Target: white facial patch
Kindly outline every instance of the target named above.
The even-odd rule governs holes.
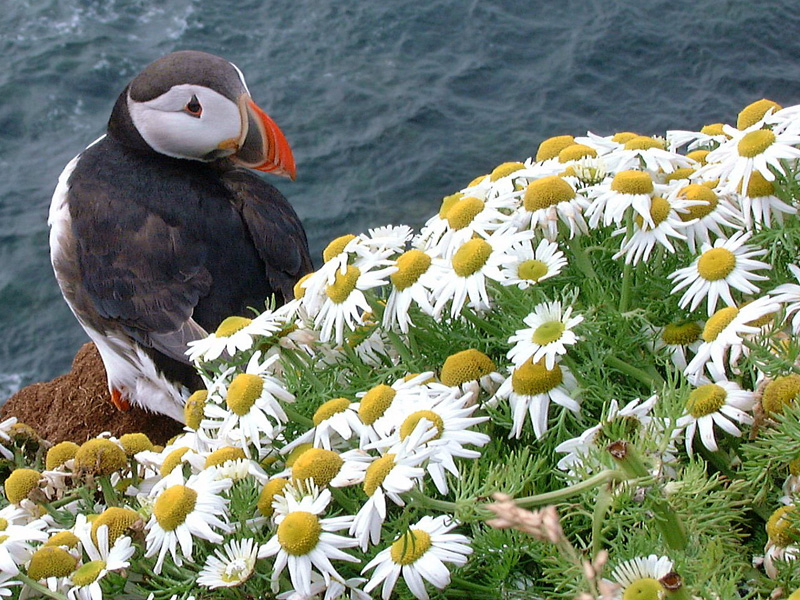
[[[220,157],[219,146],[223,141],[242,138],[242,118],[239,108],[235,102],[208,88],[190,84],[181,84],[173,87],[161,96],[145,102],[137,102],[128,97],[128,106],[133,123],[147,144],[156,151],[172,157],[207,161],[209,156]],[[201,107],[200,117],[189,114],[184,108],[195,96]],[[236,148],[230,148],[227,153],[232,153]]]

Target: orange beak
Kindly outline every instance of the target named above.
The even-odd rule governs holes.
[[[296,167],[291,149],[283,133],[275,123],[247,94],[243,94],[239,102],[242,118],[242,135],[239,142],[239,148],[230,158],[237,163],[248,168],[290,177],[293,181],[296,177]]]

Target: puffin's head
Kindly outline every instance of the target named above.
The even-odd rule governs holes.
[[[245,167],[295,178],[295,165],[291,150],[281,130],[252,100],[241,72],[235,65],[217,56],[197,51],[180,51],[166,55],[146,67],[129,85],[118,101],[109,123],[109,131],[130,129],[116,122],[124,118],[120,113],[127,112],[132,126],[147,146],[157,152],[171,157],[211,162],[225,157]]]

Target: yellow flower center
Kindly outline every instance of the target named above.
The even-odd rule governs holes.
[[[789,471],[791,475],[797,477],[800,473],[800,455],[798,457],[791,461],[788,466]]]
[[[623,145],[632,139],[639,137],[643,137],[636,133],[632,132],[625,131],[623,132],[619,132],[614,134],[611,139],[614,143],[623,144]]]
[[[311,478],[315,484],[320,487],[325,487],[338,473],[344,462],[342,458],[335,452],[318,448],[310,448],[297,458],[292,467],[292,478],[296,481],[304,481]]]
[[[269,481],[263,488],[257,502],[257,508],[260,514],[266,517],[272,516],[274,512],[273,503],[275,496],[282,496],[284,487],[290,483],[286,478],[276,478]]]
[[[797,540],[798,532],[796,528],[792,523],[790,519],[789,514],[795,509],[795,505],[788,505],[779,508],[771,515],[766,524],[766,529],[769,540],[773,542],[776,546],[783,547],[789,546]]]
[[[183,456],[189,449],[188,447],[182,447],[174,450],[166,456],[162,464],[160,471],[161,476],[165,477],[177,466],[181,464]]]
[[[724,123],[714,123],[712,124],[707,124],[701,128],[700,132],[706,135],[713,136],[725,135],[723,128]]]
[[[442,203],[440,207],[439,214],[438,216],[442,219],[445,219],[451,207],[455,205],[463,196],[461,192],[454,194],[446,196],[442,199]]]
[[[597,157],[597,151],[592,147],[582,144],[577,144],[577,143],[566,147],[558,153],[558,159],[560,163],[565,163],[577,160],[586,157]]]
[[[50,577],[65,577],[71,574],[75,569],[77,562],[77,558],[62,548],[57,546],[45,546],[38,549],[31,557],[27,572],[28,577],[37,581]]]
[[[29,493],[38,487],[38,483],[41,477],[40,472],[30,469],[15,469],[8,477],[5,482],[4,487],[7,499],[12,504],[18,504],[24,499],[28,497]]]
[[[665,175],[664,178],[667,183],[683,179],[687,179],[695,172],[695,168],[687,167],[676,169],[671,173]]]
[[[63,441],[50,448],[47,452],[45,465],[47,470],[51,470],[55,469],[74,457],[79,447],[76,443],[69,441]]]
[[[449,209],[445,218],[452,229],[459,230],[467,227],[480,212],[484,209],[485,205],[483,201],[476,197],[470,196],[459,200]]]
[[[657,226],[665,220],[666,220],[672,210],[672,208],[668,201],[663,198],[655,195],[651,200],[650,214],[655,226]],[[635,217],[635,221],[639,228],[644,229],[649,227],[641,216],[637,214]]]
[[[746,193],[745,195],[751,198],[758,198],[775,195],[775,187],[773,182],[769,181],[758,171],[753,171],[749,180]],[[740,193],[742,187],[740,183],[739,189]]]
[[[520,162],[504,162],[496,167],[490,174],[490,181],[494,182],[511,174],[512,173],[524,168],[524,164]]]
[[[800,394],[800,375],[795,374],[791,374],[786,376],[778,377],[766,385],[764,389],[761,401],[762,407],[768,414],[782,414],[785,407],[794,404]]]
[[[690,415],[697,419],[718,411],[724,404],[727,397],[727,391],[722,387],[715,384],[706,384],[700,386],[691,392],[686,404],[686,408]]]
[[[479,238],[475,238],[464,243],[455,253],[452,259],[452,265],[455,272],[458,276],[466,278],[478,272],[486,263],[492,252],[492,248],[490,244],[484,240]]]
[[[424,555],[432,546],[430,534],[421,529],[411,529],[405,533],[397,540],[392,544],[390,552],[391,558],[394,563],[403,566],[412,564]]]
[[[151,451],[153,448],[153,444],[146,434],[142,433],[129,433],[121,436],[119,440],[122,447],[127,456],[132,456],[139,452],[146,451]]]
[[[720,247],[708,250],[701,255],[697,264],[697,268],[699,276],[708,281],[715,281],[725,279],[734,269],[736,265],[736,257],[734,253],[725,248]]]
[[[705,149],[699,149],[687,153],[686,157],[695,161],[701,164],[701,165],[705,165],[707,161],[707,157],[710,151]]]
[[[431,440],[440,439],[444,431],[444,422],[440,415],[430,410],[421,410],[413,413],[406,417],[400,428],[400,437],[402,441],[406,438],[413,432],[420,420],[425,419],[432,423],[435,427],[437,431],[436,435]]]
[[[512,373],[512,389],[516,394],[526,396],[533,396],[545,393],[555,388],[563,382],[563,374],[559,365],[555,364],[553,369],[546,369],[545,362],[543,359],[534,364],[530,359]]]
[[[294,511],[285,516],[278,527],[277,532],[278,540],[282,548],[289,554],[295,556],[305,555],[312,551],[318,544],[322,531],[322,527],[317,516],[305,511]]]
[[[622,595],[622,600],[660,600],[664,594],[663,586],[656,579],[647,577],[638,579],[626,587]]]
[[[208,390],[197,390],[188,398],[184,407],[184,416],[186,424],[189,428],[195,430],[199,429],[201,423],[204,417],[204,409],[208,396]]]
[[[665,326],[661,334],[661,339],[668,345],[676,345],[685,346],[699,340],[702,332],[700,325],[694,322],[685,322],[681,323],[672,323]]]
[[[575,191],[571,185],[566,180],[556,175],[541,178],[532,182],[526,189],[523,201],[523,205],[526,211],[532,212],[572,200],[575,196]]]
[[[370,464],[365,473],[365,478],[363,484],[363,489],[367,496],[372,496],[385,479],[388,474],[395,466],[394,459],[396,455],[389,453],[377,459]]]
[[[627,150],[644,150],[656,148],[664,150],[664,143],[654,138],[646,136],[637,136],[627,140],[624,144],[624,148]]]
[[[396,263],[398,270],[390,276],[392,282],[395,287],[401,291],[411,286],[417,282],[420,276],[426,273],[431,264],[431,259],[429,255],[422,251],[417,249],[413,249],[404,253],[397,258]]]
[[[368,391],[361,399],[358,412],[360,418],[364,424],[371,425],[382,416],[392,403],[397,392],[390,386],[383,384],[379,384]]]
[[[217,449],[208,455],[205,462],[204,468],[208,468],[221,465],[229,461],[241,460],[247,458],[244,451],[241,447],[228,446]]]
[[[616,192],[623,194],[636,195],[651,194],[654,189],[652,178],[646,172],[634,170],[628,170],[617,173],[611,183],[611,189]]]
[[[243,416],[247,414],[263,392],[263,380],[260,376],[251,374],[244,373],[236,376],[231,383],[227,391],[226,400],[227,407],[238,416]]]
[[[761,99],[750,104],[739,113],[737,119],[737,129],[742,130],[746,129],[761,120],[769,109],[774,108],[776,111],[782,108],[780,105],[773,101],[766,99]]]
[[[484,353],[476,349],[468,349],[448,356],[443,366],[440,379],[442,383],[448,386],[458,386],[466,382],[477,380],[495,371],[496,367],[495,363]]]
[[[557,157],[563,149],[575,143],[574,137],[570,135],[563,135],[549,138],[541,142],[536,153],[536,161],[542,161]]]
[[[187,516],[194,510],[198,494],[196,491],[183,485],[176,485],[167,489],[159,495],[153,507],[153,513],[160,526],[166,531],[171,531],[175,529],[185,522]]]
[[[75,548],[80,541],[80,540],[73,532],[64,530],[57,533],[50,537],[42,546],[65,546],[69,548]]]
[[[531,340],[538,345],[543,346],[551,343],[560,339],[565,329],[565,325],[560,321],[548,321],[538,326],[532,335]]]
[[[125,452],[116,444],[108,439],[96,438],[83,443],[75,454],[75,466],[80,470],[98,475],[109,475],[126,467],[128,462]]]
[[[106,567],[107,563],[102,560],[94,560],[86,563],[73,572],[70,578],[72,582],[75,586],[86,586],[94,582]]]
[[[522,280],[537,282],[543,277],[547,275],[549,271],[548,265],[543,261],[536,259],[532,259],[521,262],[517,270],[518,277]]]
[[[250,324],[253,320],[240,316],[229,316],[222,321],[214,333],[217,338],[229,337],[241,330]]]
[[[704,202],[704,203],[685,208],[689,212],[679,213],[682,221],[689,221],[695,219],[701,219],[714,211],[718,205],[718,199],[717,195],[713,190],[702,184],[691,184],[682,188],[679,193],[682,198],[693,201]]]
[[[349,406],[351,401],[346,398],[335,398],[324,403],[316,410],[313,416],[313,422],[314,426],[317,426],[334,415],[345,411]]]
[[[745,134],[738,143],[737,147],[739,155],[747,158],[751,158],[763,153],[766,150],[775,142],[776,138],[775,134],[771,130],[765,129],[761,129]]]
[[[735,318],[738,314],[739,310],[735,307],[725,307],[717,311],[707,320],[703,330],[702,336],[704,341],[709,342],[716,340],[718,336]]]
[[[478,185],[482,183],[489,175],[485,174],[484,175],[480,175],[471,180],[466,187],[466,188],[470,188]]]
[[[352,234],[348,234],[339,237],[330,242],[323,251],[323,261],[326,262],[337,256],[343,252],[348,243],[350,243],[356,236]]]
[[[136,512],[128,508],[116,507],[109,507],[92,522],[91,533],[92,540],[97,544],[97,532],[100,527],[104,525],[108,526],[108,540],[110,547],[122,535],[132,527],[137,521],[141,520],[141,516]]]
[[[336,271],[334,283],[326,286],[325,292],[332,302],[339,304],[345,302],[356,287],[357,281],[361,274],[360,268],[348,264],[346,272],[343,275],[340,269]]]
[[[313,272],[305,275],[298,280],[293,287],[293,294],[295,299],[298,300],[304,297],[306,290],[304,286],[305,282],[313,275]]]

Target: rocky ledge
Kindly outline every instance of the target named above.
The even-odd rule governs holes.
[[[0,420],[13,417],[34,428],[41,437],[52,443],[68,440],[81,443],[106,431],[117,437],[126,433],[141,432],[147,434],[154,444],[163,444],[182,430],[182,425],[168,417],[151,413],[135,408],[125,412],[118,411],[111,402],[103,364],[95,345],[87,342],[77,353],[70,372],[48,382],[36,383],[22,389],[10,398],[0,409]]]

